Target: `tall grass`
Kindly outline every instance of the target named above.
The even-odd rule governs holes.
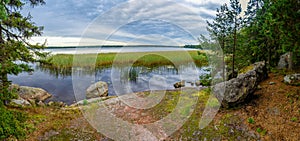
[[[90,67],[95,65],[95,67],[109,67],[114,64],[123,65],[121,64],[131,63],[135,66],[146,66],[167,65],[171,65],[175,63],[185,63],[193,61],[198,66],[207,65],[207,59],[205,53],[198,51],[192,51],[186,52],[187,54],[184,54],[185,52],[179,51],[167,51],[163,52],[147,52],[121,53],[116,53],[94,54],[79,54],[75,55],[67,54],[58,54],[50,57],[51,61],[51,67],[66,68],[70,68],[74,66],[79,67]]]

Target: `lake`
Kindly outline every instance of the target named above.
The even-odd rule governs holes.
[[[53,54],[82,54],[99,53],[109,53],[128,52],[148,52],[167,51],[186,51],[199,50],[197,49],[188,48],[176,47],[167,47],[169,46],[161,47],[153,47],[149,46],[151,47],[84,47],[76,48],[72,47],[68,48],[58,48],[60,47],[55,48],[51,48],[45,49],[46,52],[50,52]]]
[[[86,83],[82,83],[80,87],[84,90],[93,83],[97,81],[103,81],[108,83],[109,90],[108,92],[110,96],[116,95],[116,85],[128,85],[131,91],[135,92],[151,90],[161,90],[174,89],[173,84],[182,80],[186,80],[186,82],[194,82],[199,80],[199,76],[208,73],[206,67],[196,67],[193,62],[189,63],[180,64],[177,68],[173,65],[158,65],[151,67],[147,66],[138,66],[130,67],[122,65],[116,67],[100,68],[95,68],[94,70],[90,71],[85,68],[76,68],[80,74],[76,74],[76,76],[83,79],[87,77],[94,77],[95,79]],[[25,86],[38,87],[44,89],[53,95],[48,101],[62,101],[70,105],[80,99],[84,99],[86,97],[75,97],[72,79],[72,70],[54,69],[46,68],[38,64],[30,64],[34,69],[35,71],[31,73],[24,72],[16,76],[9,76],[9,78],[13,83]],[[103,48],[102,51],[111,52],[137,52],[154,51],[147,48],[128,48],[124,49],[108,48]],[[67,49],[53,49],[52,52],[57,53],[75,53],[75,48],[69,48]],[[178,48],[162,48],[164,49],[155,48],[155,51],[183,51],[190,49]],[[79,53],[93,53],[91,52],[97,48],[89,48],[85,50],[81,48]],[[129,74],[129,77],[116,76],[115,72],[121,72],[124,74]],[[187,86],[193,86],[189,83],[186,83]]]

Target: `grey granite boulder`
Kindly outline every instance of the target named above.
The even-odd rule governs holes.
[[[17,99],[12,99],[9,104],[9,105],[16,106],[14,105],[19,106],[31,106],[31,104],[26,100],[20,97]]]
[[[44,89],[32,87],[22,86],[21,85],[18,91],[19,95],[19,96],[23,98],[24,99],[29,100],[31,99],[37,101],[44,101],[52,96],[51,94],[50,94],[46,91]]]
[[[20,97],[25,100],[30,101],[44,101],[52,96],[51,94],[50,94],[46,91],[44,89],[32,87],[25,86],[21,86],[14,84],[13,83],[10,87],[11,91],[12,90],[14,89],[19,96]]]
[[[254,93],[257,87],[259,82],[260,82],[268,77],[267,72],[266,66],[264,62],[259,62],[254,64],[253,65],[253,69],[252,69],[247,72],[243,74],[238,75],[238,77],[236,78],[231,79],[231,80],[216,84],[216,85],[212,86],[212,91],[213,93],[221,103],[223,107],[228,108],[228,107],[232,107],[242,103],[250,96]]]
[[[277,68],[279,69],[283,69],[288,68],[288,63],[289,53],[286,53],[280,56],[280,60],[279,60]]]
[[[86,98],[88,99],[92,98],[103,97],[108,96],[108,84],[106,82],[100,81],[98,82],[97,82],[88,87],[86,91]]]
[[[284,78],[284,83],[291,85],[300,85],[300,74],[292,74],[290,75],[286,75]]]

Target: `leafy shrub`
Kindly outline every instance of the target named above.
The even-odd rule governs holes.
[[[88,103],[87,99],[84,99],[83,101],[83,105],[88,105]]]
[[[211,86],[212,79],[211,74],[207,74],[199,76],[201,85],[206,86]]]
[[[295,122],[299,119],[296,117],[292,117],[291,120],[293,122]]]
[[[26,115],[20,112],[14,111],[9,110],[4,107],[0,107],[0,128],[0,140],[5,139],[9,137],[15,137],[19,139],[24,138],[26,134],[26,129],[25,131],[26,125],[23,123],[26,121],[27,117]]]
[[[248,119],[248,123],[253,124],[255,123],[254,119],[251,117],[249,118]]]

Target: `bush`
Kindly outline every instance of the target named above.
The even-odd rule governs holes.
[[[248,119],[248,123],[253,124],[255,123],[254,119],[251,117],[249,118]]]
[[[18,139],[24,138],[26,134],[26,129],[25,131],[26,126],[24,122],[26,121],[27,117],[26,115],[20,112],[14,111],[9,110],[4,107],[0,107],[0,128],[0,140],[5,139],[9,137],[15,137]]]
[[[211,86],[212,78],[210,74],[207,74],[199,76],[201,85],[206,86]]]

